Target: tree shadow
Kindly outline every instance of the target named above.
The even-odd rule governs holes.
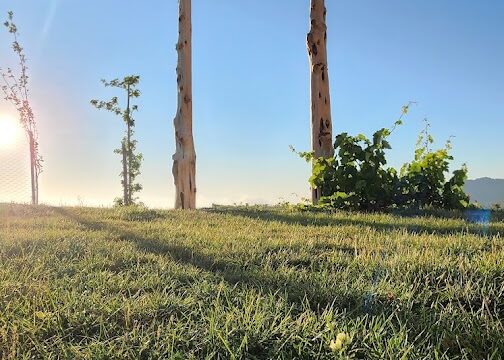
[[[224,281],[233,287],[238,286],[253,288],[263,294],[273,294],[284,297],[295,310],[308,306],[315,311],[320,311],[329,306],[357,315],[376,313],[376,309],[370,300],[370,294],[366,291],[359,292],[335,288],[331,289],[323,288],[307,277],[303,279],[292,276],[286,276],[277,271],[274,264],[267,271],[258,264],[251,262],[246,265],[219,259],[180,242],[176,244],[170,242],[144,236],[140,232],[78,215],[70,209],[58,208],[53,208],[54,212],[73,221],[91,231],[104,231],[114,234],[120,240],[132,243],[139,251],[159,256],[165,256],[182,265],[188,265],[211,274]],[[339,251],[349,256],[355,256],[355,249],[349,247],[331,246],[332,250]],[[303,268],[309,264],[298,261],[288,264],[293,267]],[[279,251],[278,249],[266,249],[264,254]],[[328,246],[323,246],[319,251],[328,250]]]
[[[392,297],[375,293],[370,288],[359,290],[355,288],[347,289],[340,287],[327,288],[322,281],[314,281],[313,277],[288,276],[273,269],[266,269],[257,264],[251,263],[245,265],[219,259],[180,242],[176,243],[146,236],[140,232],[128,228],[129,220],[120,226],[84,217],[62,208],[54,208],[55,212],[70,219],[89,230],[111,232],[121,240],[131,242],[141,252],[169,258],[182,265],[191,266],[215,276],[218,281],[224,281],[234,288],[253,289],[265,296],[272,296],[282,298],[288,303],[294,316],[301,314],[308,307],[317,314],[321,314],[325,309],[344,312],[346,318],[362,320],[363,316],[382,316],[403,324],[407,323],[408,331],[414,334],[421,334],[424,329],[422,322],[427,314],[432,320],[440,318],[439,311],[431,308],[428,303],[416,302],[409,308],[404,306],[398,311],[400,304]],[[291,216],[261,211],[247,216],[248,212],[239,211],[227,212],[223,214],[286,222],[290,224],[315,225],[304,216]],[[318,218],[318,226],[335,226],[344,223],[340,219]],[[383,274],[383,269],[376,269],[370,284],[378,282]],[[464,303],[465,299],[460,299],[458,305],[466,307],[470,311],[479,304]],[[373,226],[364,221],[350,221],[346,224]],[[348,248],[336,249],[351,257],[353,249]],[[463,319],[455,318],[453,319],[461,328]],[[495,344],[488,340],[489,347]],[[439,299],[431,299],[437,303]],[[447,346],[446,351],[452,351]],[[458,354],[454,348],[454,354]]]
[[[387,214],[398,219],[395,223],[388,220],[378,220],[360,218],[356,218],[351,216],[344,218],[331,216],[330,214],[293,212],[290,213],[266,208],[217,207],[203,210],[208,212],[241,217],[269,222],[275,221],[291,225],[306,226],[334,227],[341,226],[359,226],[368,227],[381,232],[388,232],[396,230],[405,230],[412,234],[454,235],[469,234],[484,237],[500,236],[504,231],[504,224],[495,223],[488,220],[488,215],[471,215],[475,221],[465,221],[463,225],[451,224],[437,224],[421,223],[418,213],[409,215],[405,213],[393,214]],[[405,219],[410,221],[405,223]],[[456,219],[464,219],[461,217]]]

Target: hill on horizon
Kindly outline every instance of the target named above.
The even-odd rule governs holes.
[[[504,204],[504,179],[496,179],[485,177],[467,181],[465,187],[466,192],[470,195],[472,201],[476,201],[482,205],[490,207],[491,206],[498,203],[500,204]]]

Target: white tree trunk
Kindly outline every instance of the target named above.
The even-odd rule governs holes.
[[[128,171],[128,167],[127,152],[125,144],[123,140],[122,147],[122,161],[123,169],[122,173],[123,177],[122,183],[123,189],[123,206],[127,206],[132,204],[129,204],[129,188]]]
[[[332,134],[332,127],[329,83],[327,53],[327,37],[326,14],[325,0],[311,0],[310,22],[311,28],[307,38],[307,45],[310,62],[311,76],[311,120],[312,142],[312,150],[316,158],[329,158],[333,156],[334,152]],[[312,189],[312,200],[314,204],[318,203],[321,196],[322,189]]]
[[[36,161],[37,157],[35,149],[35,140],[34,136],[33,131],[29,130],[28,133],[29,142],[30,156],[30,163],[31,185],[31,201],[32,205],[38,205],[38,178]]]
[[[192,123],[192,47],[191,39],[192,37],[191,18],[191,0],[179,0],[179,40],[176,46],[178,54],[177,76],[178,92],[178,106],[176,115],[174,120],[176,147],[176,151],[173,157],[173,173],[176,191],[175,209],[194,209],[196,206],[196,194],[195,169],[196,157],[193,138]]]

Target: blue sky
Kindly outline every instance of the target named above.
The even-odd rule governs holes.
[[[175,66],[176,62],[177,4],[175,0],[124,1],[114,0],[4,0],[0,5],[1,14],[12,8],[21,32],[21,40],[27,51],[32,79],[32,97],[40,128],[41,151],[46,160],[41,182],[41,201],[55,204],[110,204],[114,197],[120,195],[119,158],[112,152],[122,136],[122,122],[110,114],[99,112],[88,105],[91,98],[108,98],[116,94],[102,87],[99,80],[138,74],[142,76],[140,110],[137,119],[137,138],[145,159],[141,181],[145,185],[140,199],[154,207],[172,207],[174,187],[171,172],[171,156],[174,150],[172,121],[176,106]],[[504,2],[497,0],[381,0],[327,0],[329,61],[334,131],[371,134],[378,128],[389,125],[398,117],[402,105],[411,100],[417,101],[403,127],[392,138],[391,165],[398,166],[411,159],[415,140],[425,117],[430,119],[434,135],[440,145],[453,134],[455,165],[467,162],[471,178],[486,176],[504,178],[502,135],[504,131]],[[307,181],[310,167],[289,151],[289,144],[300,150],[309,149],[309,73],[305,42],[308,25],[309,0],[193,0],[193,40],[194,122],[197,157],[198,204],[202,206],[212,203],[276,202],[282,199],[293,200],[309,195]],[[3,30],[0,34],[0,67],[16,64],[9,50],[9,38]],[[0,101],[0,114],[14,114],[8,104]],[[5,150],[0,159],[16,158]]]

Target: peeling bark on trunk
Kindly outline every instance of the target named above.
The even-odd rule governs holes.
[[[176,47],[178,54],[177,74],[178,94],[178,106],[176,116],[174,120],[176,148],[176,152],[173,156],[173,173],[176,191],[175,209],[194,209],[196,206],[196,196],[195,169],[196,157],[193,138],[192,123],[192,45],[191,40],[192,36],[191,19],[191,0],[179,0],[179,39]]]
[[[332,134],[332,126],[330,100],[328,68],[327,55],[327,43],[326,9],[324,0],[311,0],[310,22],[311,28],[307,38],[307,45],[310,62],[311,76],[311,116],[312,148],[315,158],[329,158],[333,156],[334,152]],[[322,193],[322,189],[312,189],[312,202],[317,205]]]

